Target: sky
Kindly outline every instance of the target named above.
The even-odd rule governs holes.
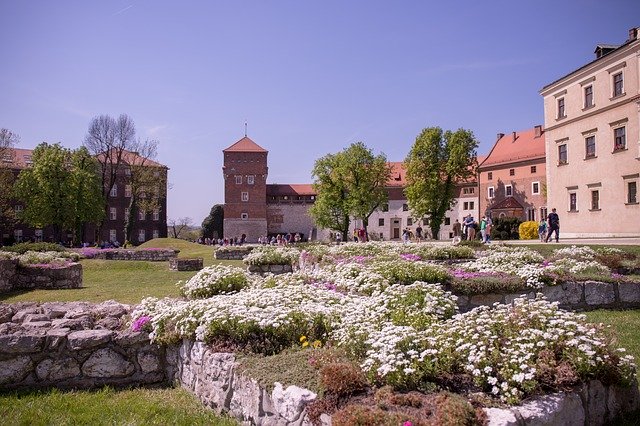
[[[544,122],[540,88],[593,60],[597,43],[620,44],[627,40],[629,28],[640,26],[640,0],[437,1],[285,1],[45,0],[0,0],[0,128],[7,128],[21,136],[20,148],[33,148],[42,141],[74,148],[81,146],[91,119],[101,114],[130,116],[135,122],[139,138],[159,141],[157,160],[169,167],[168,218],[190,217],[199,225],[214,204],[223,203],[222,150],[244,137],[246,120],[249,137],[269,152],[269,183],[311,183],[314,161],[361,140],[376,154],[384,153],[389,161],[403,161],[421,129],[434,126],[452,130],[463,128],[473,131],[479,142],[478,154],[488,154],[499,133],[526,130]]]

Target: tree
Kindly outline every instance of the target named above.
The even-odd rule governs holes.
[[[337,154],[330,154],[316,161],[313,172],[315,178],[314,187],[318,193],[314,206],[310,209],[310,213],[318,225],[327,228],[340,232],[347,236],[351,217],[361,220],[366,232],[369,218],[374,211],[387,201],[387,194],[385,186],[391,174],[391,169],[384,154],[374,156],[371,150],[362,142],[357,142]]]
[[[14,156],[14,149],[20,140],[19,135],[3,127],[0,131],[0,235],[4,234],[9,232],[16,220],[16,215],[11,203],[12,199],[11,196],[15,180],[14,172],[8,167],[5,166],[11,162],[4,160],[13,160]]]
[[[443,132],[438,126],[424,129],[417,137],[405,161],[407,184],[405,192],[412,214],[416,217],[429,217],[429,226],[433,235],[436,239],[446,213],[455,203],[455,184],[475,177],[477,168],[476,151],[478,143],[471,131],[460,129],[454,132],[450,131]]]
[[[191,229],[193,224],[193,220],[189,217],[184,217],[176,219],[170,219],[168,223],[169,228],[174,238],[180,238],[185,239],[187,235]]]
[[[215,204],[211,209],[209,215],[203,220],[202,225],[202,236],[206,238],[221,238],[223,235],[223,231],[224,209],[223,205]]]
[[[70,153],[71,181],[71,229],[73,229],[74,243],[85,241],[85,225],[88,223],[100,223],[104,216],[104,212],[102,205],[101,184],[97,169],[97,162],[90,154],[86,147],[80,147]]]

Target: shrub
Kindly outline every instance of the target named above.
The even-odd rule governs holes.
[[[389,261],[379,262],[372,265],[373,271],[379,274],[391,283],[400,283],[409,284],[417,281],[421,281],[429,283],[444,283],[450,281],[450,276],[445,268],[441,266],[419,261],[413,261],[401,260],[399,261]]]
[[[31,265],[42,265],[46,264],[63,265],[72,262],[78,261],[80,257],[77,253],[62,251],[63,252],[52,251],[42,252],[28,251],[23,254],[17,256],[20,265],[24,266]]]
[[[508,240],[512,239],[514,240],[519,238],[518,228],[521,222],[520,219],[513,217],[505,217],[503,218],[497,218],[493,221],[493,225],[491,229],[491,238],[493,239]]]
[[[538,223],[534,221],[527,221],[520,224],[518,229],[519,235],[519,240],[527,240],[536,239],[539,237],[538,232]]]
[[[338,396],[348,396],[366,389],[368,385],[364,374],[358,366],[349,362],[335,362],[322,366],[319,372],[320,379],[320,383],[325,392]]]
[[[10,246],[3,247],[1,250],[21,254],[23,254],[29,251],[36,252],[63,252],[67,251],[66,248],[58,244],[52,243],[41,242],[37,243],[25,242],[27,243],[21,243]]]
[[[404,414],[385,411],[378,408],[374,408],[361,405],[349,405],[336,412],[332,417],[332,424],[335,426],[368,426],[372,425],[389,426],[393,426],[402,425],[406,418]]]
[[[292,265],[299,262],[300,250],[281,247],[276,247],[267,246],[256,248],[242,260],[246,265]]]
[[[450,284],[452,292],[467,295],[472,295],[492,293],[512,293],[526,289],[526,284],[521,277],[504,273],[480,272],[467,272],[459,270],[453,272],[454,278]]]
[[[184,284],[178,283],[181,287],[181,293],[186,297],[190,299],[206,298],[220,294],[236,292],[247,286],[249,280],[247,273],[244,269],[236,267],[223,265],[214,265],[201,270]]]

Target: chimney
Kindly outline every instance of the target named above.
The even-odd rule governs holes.
[[[632,41],[637,39],[638,33],[638,28],[634,27],[629,30],[629,41]]]
[[[499,140],[506,135],[503,134],[505,133],[498,133],[497,136],[497,140]]]
[[[513,138],[512,142],[516,142],[515,141],[517,138],[517,133],[514,131],[512,134]]]
[[[543,126],[541,125],[536,125],[535,128],[535,138],[537,138],[541,137],[543,129]]]

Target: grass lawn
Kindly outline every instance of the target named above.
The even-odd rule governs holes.
[[[196,272],[181,272],[169,270],[168,262],[118,261],[87,259],[81,261],[83,268],[83,287],[79,289],[49,290],[33,290],[16,292],[0,295],[0,302],[11,303],[25,301],[43,302],[60,301],[77,301],[100,302],[107,300],[115,300],[122,303],[136,304],[146,297],[179,297],[179,290],[175,283],[181,280],[186,280],[193,276]],[[213,258],[214,247],[173,239],[157,239],[146,243],[141,247],[169,247],[181,250],[178,257],[203,257],[205,266],[215,264],[229,264],[237,266],[243,266],[242,261],[218,261]]]
[[[617,340],[618,346],[625,348],[629,354],[634,356],[637,364],[640,363],[640,308],[633,310],[616,311],[602,310],[591,311],[586,313],[587,318],[590,322],[599,323],[610,325],[614,336]]]
[[[55,389],[44,391],[10,393],[0,394],[0,416],[5,426],[19,425],[132,425],[238,425],[235,420],[217,415],[211,410],[204,407],[197,399],[184,389],[178,388],[116,390],[109,388],[105,388],[95,391],[75,391],[63,392]]]

